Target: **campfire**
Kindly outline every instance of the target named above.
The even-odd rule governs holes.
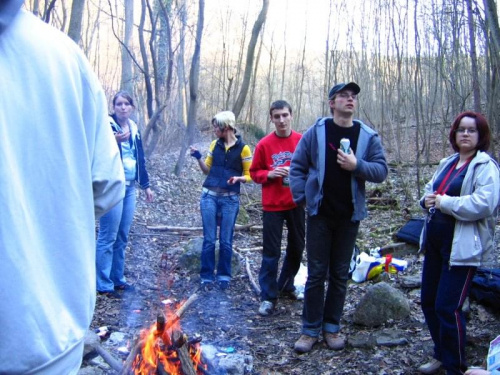
[[[156,322],[148,329],[141,331],[140,338],[125,363],[123,373],[132,375],[197,375],[206,373],[206,367],[201,360],[200,336],[190,340],[181,330],[180,323],[180,318],[185,310],[194,300],[190,298],[182,307],[175,312],[166,311],[166,313],[159,315]]]

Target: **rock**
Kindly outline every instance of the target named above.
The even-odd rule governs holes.
[[[108,340],[108,343],[112,345],[119,345],[125,341],[125,333],[119,332],[112,332]]]
[[[104,374],[104,371],[99,368],[100,367],[94,366],[86,366],[88,367],[83,367],[78,371],[77,375],[100,375]]]
[[[405,296],[398,290],[383,282],[382,282],[370,287],[360,301],[353,315],[353,322],[362,325],[372,327],[378,326],[390,320],[400,320],[410,315],[410,308],[409,303]]]
[[[390,347],[402,345],[406,345],[409,343],[406,337],[406,332],[399,330],[387,329],[389,330],[384,330],[380,332],[377,332],[376,337],[376,341],[377,345]]]
[[[200,255],[202,250],[203,242],[203,237],[197,237],[192,239],[185,245],[182,253],[179,258],[179,267],[184,270],[188,270],[188,272],[194,275],[198,275],[200,271],[201,266],[201,262]],[[233,277],[239,273],[241,266],[241,259],[234,251],[231,264],[231,271]],[[215,250],[216,268],[219,255],[219,241],[217,241],[215,246]]]
[[[348,344],[353,347],[356,348],[373,348],[377,343],[375,336],[373,334],[359,333],[348,338]]]
[[[84,348],[83,357],[92,352],[95,351],[96,347],[100,344],[100,340],[99,336],[95,333],[89,330],[86,334],[84,340]]]
[[[219,360],[218,366],[218,370],[220,374],[235,375],[244,375],[248,369],[248,365],[251,364],[252,360],[251,356],[238,354],[233,354],[235,355],[230,355],[223,357]]]
[[[238,215],[236,221],[237,224],[241,225],[245,225],[250,223],[251,221],[250,217],[246,209],[240,204],[240,207]]]
[[[401,276],[398,278],[399,284],[401,287],[410,289],[419,288],[421,287],[421,275],[409,275],[407,276]]]

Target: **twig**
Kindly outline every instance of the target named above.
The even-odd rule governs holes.
[[[246,270],[250,281],[253,288],[257,295],[259,295],[261,291],[259,286],[257,284],[252,274],[249,263],[248,257],[245,257],[246,266]]]

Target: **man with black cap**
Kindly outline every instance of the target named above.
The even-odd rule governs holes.
[[[365,181],[380,183],[385,180],[388,170],[380,139],[375,131],[359,120],[353,120],[360,88],[355,82],[336,84],[329,92],[329,105],[333,117],[319,118],[314,125],[305,132],[298,145],[292,159],[290,171],[290,184],[294,202],[299,205],[305,205],[308,213],[307,224],[306,244],[308,267],[308,277],[305,288],[302,334],[294,347],[297,352],[302,353],[309,352],[317,341],[321,331],[328,347],[335,350],[339,350],[345,347],[345,339],[340,333],[340,322],[346,294],[349,267],[360,221],[367,216],[365,200]],[[328,275],[328,286],[325,299],[325,281]]]

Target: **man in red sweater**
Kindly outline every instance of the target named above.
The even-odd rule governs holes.
[[[279,100],[272,103],[270,109],[270,119],[275,126],[275,131],[260,140],[256,147],[250,172],[253,181],[262,184],[263,228],[263,252],[259,280],[261,291],[261,303],[258,314],[265,316],[272,314],[275,307],[279,294],[295,299],[303,300],[303,293],[295,289],[294,282],[295,276],[299,270],[305,243],[305,213],[303,207],[298,207],[293,201],[289,185],[288,172],[293,153],[302,135],[291,129],[292,111],[290,104],[283,100]],[[286,252],[279,279],[277,281],[278,267],[281,251],[281,243],[284,221],[288,231]]]

